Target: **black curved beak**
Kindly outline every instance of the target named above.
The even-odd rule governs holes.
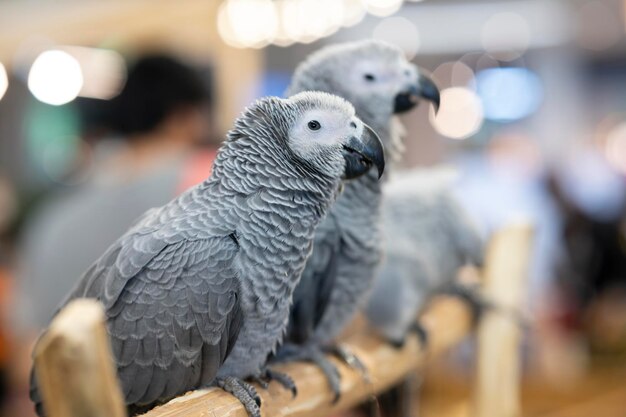
[[[408,90],[400,93],[395,97],[394,113],[402,113],[411,109],[417,105],[421,97],[432,102],[436,112],[438,111],[440,104],[440,93],[438,88],[434,82],[430,78],[420,74],[419,76],[417,85],[410,86]]]
[[[378,173],[378,179],[383,175],[385,163],[384,154],[384,148],[382,142],[376,133],[369,127],[369,126],[365,125],[360,139],[354,136],[349,139],[348,143],[343,146],[343,154],[346,164],[345,163],[344,179],[354,179],[368,172],[372,166],[376,166]]]

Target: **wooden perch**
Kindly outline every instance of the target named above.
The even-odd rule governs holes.
[[[275,383],[271,384],[269,390],[258,389],[263,401],[262,412],[264,416],[279,417],[323,417],[352,407],[369,399],[373,395],[381,392],[393,385],[421,366],[429,355],[437,354],[460,342],[470,330],[471,324],[470,311],[462,300],[446,297],[441,297],[433,303],[423,317],[423,325],[429,333],[429,347],[427,352],[421,349],[416,337],[410,337],[403,349],[395,349],[368,331],[364,324],[359,332],[354,332],[343,341],[344,345],[357,355],[369,369],[370,383],[366,382],[359,373],[332,359],[338,367],[342,377],[342,397],[338,404],[332,404],[333,395],[323,375],[315,366],[305,363],[292,363],[275,368],[292,376],[298,387],[298,396],[292,400],[291,393]],[[248,417],[242,405],[232,396],[219,389],[211,388],[188,393],[148,412],[144,417]]]
[[[471,312],[465,302],[457,298],[440,296],[431,303],[421,320],[429,336],[428,350],[424,350],[412,335],[402,349],[395,349],[371,332],[362,319],[351,326],[342,344],[357,355],[369,369],[369,379],[331,357],[342,376],[341,400],[333,405],[333,395],[324,376],[316,366],[305,363],[295,363],[277,366],[277,370],[287,373],[297,383],[299,395],[295,398],[279,384],[272,383],[267,391],[257,387],[263,401],[262,412],[265,417],[324,417],[353,407],[392,387],[418,369],[430,358],[458,344],[471,330]],[[116,383],[104,322],[104,314],[99,304],[89,300],[77,300],[69,305],[60,313],[38,345],[36,352],[36,365],[42,391],[50,416],[120,417],[125,415],[119,388]],[[477,409],[480,417],[514,417],[518,416],[519,370],[517,351],[520,330],[509,315],[488,313],[487,320],[481,324]],[[529,255],[531,228],[524,226],[508,229],[497,234],[489,248],[485,273],[487,296],[506,309],[519,308]],[[237,399],[217,387],[190,392],[146,413],[145,417],[248,417],[244,408]]]
[[[126,410],[117,381],[107,334],[105,327],[103,307],[95,300],[79,299],[67,305],[53,321],[48,329],[36,346],[34,358],[39,385],[48,417],[126,417]]]
[[[474,404],[476,417],[519,417],[521,413],[520,401],[521,385],[519,345],[521,340],[520,323],[513,319],[512,315],[502,314],[496,310],[487,312],[479,324],[477,335],[478,341],[477,364],[477,381],[475,388]],[[510,312],[520,312],[526,285],[533,233],[532,227],[526,223],[506,228],[493,236],[486,255],[486,266],[483,279],[483,288],[484,296],[500,308]]]

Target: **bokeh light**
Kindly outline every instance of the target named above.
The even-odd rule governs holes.
[[[298,42],[307,43],[312,42],[322,37],[330,35],[340,28],[344,21],[344,3],[332,0],[301,0],[293,1],[285,0],[280,3],[280,10],[281,27],[285,37],[290,38]]]
[[[474,72],[466,63],[459,61],[452,61],[450,62],[446,62],[438,66],[433,72],[433,76],[441,87],[461,87],[472,88],[472,84],[474,83]]]
[[[342,24],[345,27],[349,27],[355,25],[361,21],[366,15],[366,11],[362,0],[343,0],[344,8],[344,20]]]
[[[6,69],[2,63],[0,61],[0,100],[3,98],[8,88],[8,77]]]
[[[525,68],[491,68],[479,72],[476,77],[477,83],[477,91],[482,101],[485,117],[490,120],[501,121],[512,121],[526,117],[535,112],[541,103],[543,96],[543,89],[539,77],[531,71]]]
[[[618,43],[622,35],[622,26],[619,18],[611,9],[608,5],[601,1],[593,1],[582,5],[578,12],[578,27],[577,40],[579,45],[586,49],[598,51],[607,49]]]
[[[76,58],[80,65],[83,76],[83,85],[78,96],[105,100],[110,99],[119,94],[124,84],[126,77],[126,65],[123,57],[118,53],[112,50],[105,49],[71,46],[64,46],[61,49]]]
[[[39,100],[45,103],[53,105],[60,105],[65,104],[75,99],[81,90],[83,85],[83,75],[79,62],[71,55],[64,51],[58,50],[51,50],[43,53],[37,57],[30,70],[28,78],[28,87],[32,94]]]
[[[626,122],[622,122],[612,129],[607,136],[605,144],[605,154],[607,159],[612,166],[621,172],[626,174]]]
[[[218,14],[218,31],[223,40],[231,46],[260,48],[265,46],[271,42],[277,34],[279,25],[278,16],[275,4],[270,0],[229,0],[221,4]]]
[[[376,16],[383,17],[388,16],[398,11],[402,5],[403,0],[363,0],[367,11],[371,14]]]
[[[488,54],[484,54],[478,58],[474,64],[474,68],[475,72],[479,72],[483,70],[492,68],[496,68],[500,67],[500,62]]]
[[[483,48],[490,54],[499,60],[506,61],[511,61],[520,57],[528,49],[530,42],[530,31],[528,23],[523,17],[516,13],[504,12],[495,14],[489,18],[482,28],[481,37]]]
[[[375,28],[372,35],[376,39],[382,40],[395,45],[403,50],[408,59],[413,59],[417,53],[420,45],[420,39],[418,30],[414,23],[403,17],[396,16],[383,19]]]
[[[431,122],[438,133],[453,139],[464,139],[476,133],[482,125],[483,121],[483,109],[479,97],[472,90],[462,87],[454,87],[441,90],[441,106],[436,116],[433,109],[431,110],[430,117]]]
[[[219,7],[217,23],[219,34],[228,45],[239,48],[260,48],[272,43],[279,46],[288,46],[296,42],[309,43],[332,34],[343,26],[351,26],[361,21],[366,13],[365,4],[360,0],[228,0]]]

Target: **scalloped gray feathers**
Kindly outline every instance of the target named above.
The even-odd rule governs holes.
[[[285,328],[292,293],[311,251],[314,230],[337,195],[345,163],[335,155],[322,155],[313,163],[296,155],[289,147],[289,130],[306,109],[321,108],[353,115],[355,110],[344,100],[322,93],[304,93],[289,99],[267,98],[250,105],[236,122],[216,158],[211,177],[162,207],[150,210],[94,263],[62,305],[77,297],[97,298],[105,305],[107,326],[126,403],[130,406],[139,407],[166,401],[191,389],[210,384],[217,376],[226,375],[242,378],[258,374],[268,355],[280,341]],[[31,385],[31,398],[37,403],[39,415],[44,414],[34,378]]]
[[[308,262],[294,296],[294,303],[285,340],[297,344],[309,343],[323,345],[331,343],[364,303],[382,255],[382,230],[380,218],[381,200],[381,186],[372,170],[369,174],[345,184],[344,190],[316,232],[313,253]],[[393,148],[396,140],[393,136],[392,127],[394,100],[398,91],[383,91],[365,96],[341,78],[341,74],[349,73],[355,62],[363,60],[388,65],[409,65],[399,49],[386,43],[372,40],[330,45],[312,54],[297,67],[286,94],[293,94],[306,90],[324,91],[343,97],[354,105],[357,116],[376,131],[384,144],[386,152]]]

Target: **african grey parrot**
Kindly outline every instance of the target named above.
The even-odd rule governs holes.
[[[260,417],[260,400],[255,391],[243,378],[275,379],[286,385],[292,384],[288,376],[266,370],[265,361],[284,334],[293,292],[312,248],[314,230],[338,195],[342,178],[352,178],[369,171],[374,165],[379,176],[384,168],[383,147],[376,134],[355,116],[354,108],[343,99],[324,93],[306,92],[287,99],[265,98],[250,106],[236,122],[215,160],[212,174],[206,181],[160,208],[150,210],[89,269],[64,303],[78,297],[96,298],[104,304],[118,376],[130,411],[136,412],[201,386],[216,385],[233,394],[242,402],[251,416]],[[41,415],[43,410],[35,378],[30,394]]]
[[[306,360],[316,363],[326,375],[337,400],[340,395],[339,375],[335,367],[325,357],[322,351],[329,349],[341,354],[341,350],[333,347],[332,343],[362,305],[373,280],[376,267],[381,259],[382,242],[380,220],[381,191],[376,172],[371,172],[348,184],[316,232],[313,253],[307,262],[301,281],[295,291],[285,343],[278,351],[276,361]],[[386,155],[392,157],[402,151],[394,115],[407,111],[414,107],[421,96],[439,105],[439,92],[431,80],[420,73],[417,67],[406,60],[401,50],[384,42],[367,40],[330,46],[314,53],[297,67],[287,94],[293,94],[306,90],[324,91],[339,95],[352,103],[358,115],[379,134],[385,146]]]
[[[378,271],[373,288],[365,308],[366,316],[378,331],[395,345],[402,345],[410,330],[424,331],[415,326],[418,314],[432,295],[439,291],[447,292],[454,289],[453,285],[460,267],[469,264],[479,266],[483,263],[484,249],[483,239],[476,226],[453,195],[454,171],[444,168],[413,170],[399,175],[384,185],[383,220],[385,239],[385,258]]]

